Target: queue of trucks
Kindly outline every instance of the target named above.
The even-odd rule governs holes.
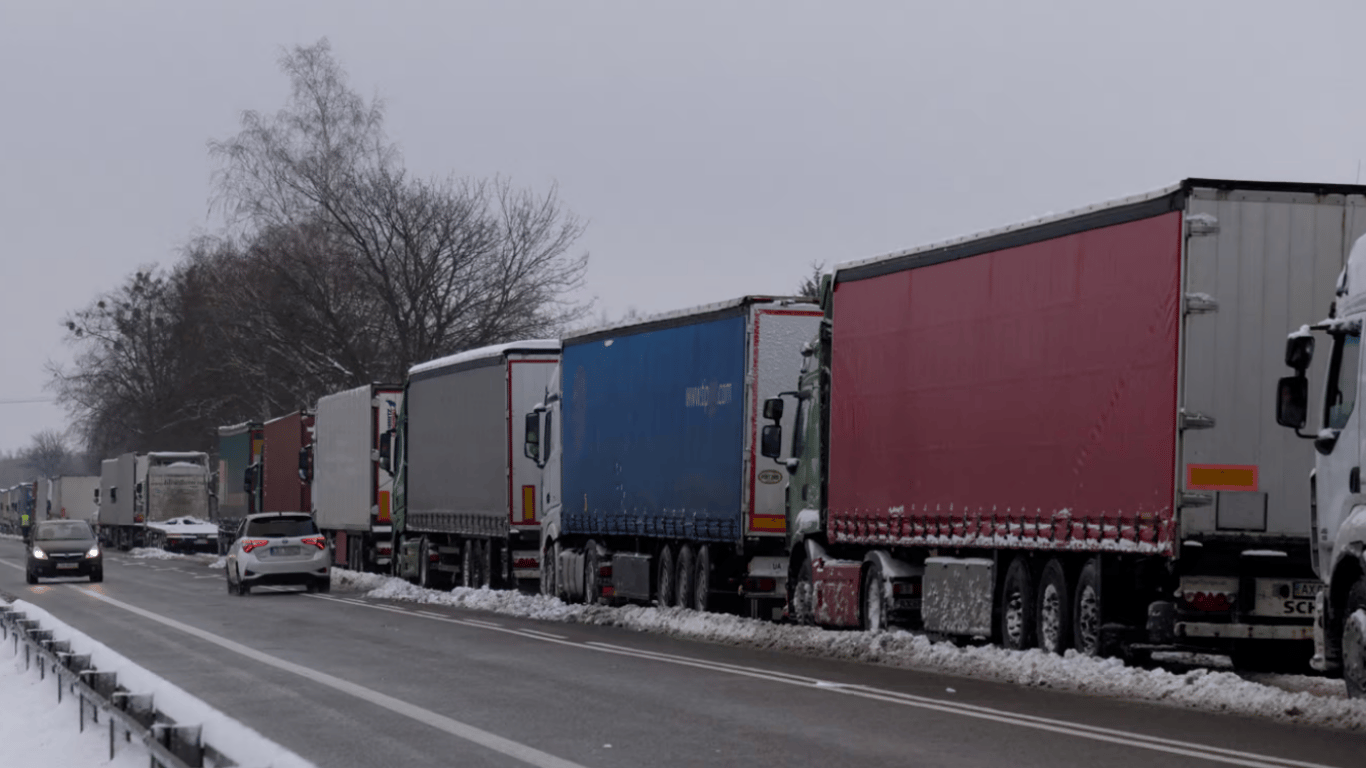
[[[411,367],[402,384],[374,384],[332,394],[286,416],[220,428],[215,471],[204,454],[130,454],[104,462],[98,523],[115,544],[145,544],[169,507],[213,521],[221,552],[244,515],[259,511],[311,512],[342,567],[389,573],[427,585],[512,588],[591,603],[640,602],[835,627],[911,626],[936,637],[1146,660],[1156,651],[1226,652],[1239,666],[1341,673],[1353,695],[1366,695],[1366,496],[1361,489],[1360,334],[1366,311],[1366,243],[1364,186],[1189,179],[1159,191],[837,267],[814,297],[751,296],[543,340],[527,340],[470,350]],[[1314,362],[1314,333],[1326,334],[1331,350]],[[1326,384],[1310,403],[1309,369]]]

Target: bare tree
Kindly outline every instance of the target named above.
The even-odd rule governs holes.
[[[32,435],[30,446],[22,452],[22,465],[40,477],[53,477],[61,474],[73,457],[64,434],[56,429],[44,429]]]

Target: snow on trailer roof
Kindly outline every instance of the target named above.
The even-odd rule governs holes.
[[[1019,235],[1020,241],[998,246],[1004,248],[1068,234],[1062,230],[1052,235],[1050,226],[1085,218],[1097,222],[1091,226],[1077,227],[1079,231],[1117,222],[1107,221],[1106,213],[1118,214],[1125,208],[1147,208],[1146,203],[1155,209],[1146,215],[1155,215],[1163,199],[1181,200],[1193,189],[1212,189],[1231,191],[1295,192],[1322,195],[1334,194],[1351,195],[1366,195],[1366,185],[1323,183],[1255,181],[1199,178],[1188,178],[1154,191],[1109,200],[1058,213],[1051,213],[999,227],[904,250],[837,264],[833,272],[837,282],[860,279],[911,267],[910,262],[899,268],[895,263],[921,261],[915,257],[969,246],[980,241]],[[1022,234],[1035,229],[1045,230],[1032,239]],[[932,259],[926,258],[925,263],[937,263]],[[996,248],[981,248],[978,252]]]
[[[424,372],[482,359],[499,356],[512,352],[556,352],[560,350],[560,340],[542,339],[540,340],[526,340],[477,348],[418,364],[410,368],[408,372],[410,376]]]
[[[154,457],[158,459],[183,460],[194,460],[206,457],[208,453],[202,452],[168,452],[155,451],[147,453],[149,457]]]
[[[783,304],[815,304],[810,297],[771,295],[747,295],[738,298],[656,314],[599,326],[590,327],[569,333],[565,338],[566,342],[604,334],[619,330],[643,326],[667,323],[692,317],[711,314],[753,303],[768,302]]]

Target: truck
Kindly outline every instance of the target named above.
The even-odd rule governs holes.
[[[307,477],[307,461],[314,423],[314,416],[310,411],[300,410],[265,422],[262,428],[263,447],[261,455],[250,475],[250,481],[259,500],[260,510],[264,512],[292,512],[311,513],[311,487]]]
[[[96,522],[98,488],[100,480],[97,476],[59,476],[40,479],[38,493],[42,510],[39,515],[43,519],[77,519],[86,521],[93,526]]]
[[[303,464],[311,479],[311,508],[317,525],[334,547],[334,565],[358,571],[389,572],[392,568],[392,508],[393,476],[380,459],[381,443],[390,438],[397,428],[403,393],[402,385],[373,383],[318,398],[314,419],[312,444]]]
[[[119,529],[117,521],[126,521],[129,525],[133,520],[132,508],[135,468],[135,453],[102,460],[97,515],[99,522],[96,531],[101,541],[107,546],[116,546],[114,532]]]
[[[263,425],[259,422],[249,421],[218,428],[218,440],[216,482],[217,507],[213,521],[218,527],[219,554],[226,554],[226,549],[236,537],[236,532],[245,516],[261,510],[260,500],[251,481],[252,468],[259,464],[264,451]]]
[[[1305,526],[1311,538],[1311,563],[1323,586],[1314,597],[1314,653],[1311,665],[1320,672],[1344,679],[1349,697],[1366,699],[1366,496],[1362,493],[1360,468],[1366,433],[1362,428],[1361,409],[1355,409],[1365,374],[1360,358],[1362,327],[1366,314],[1366,238],[1358,238],[1351,250],[1346,265],[1334,287],[1314,278],[1315,297],[1333,296],[1327,318],[1310,325],[1304,324],[1285,341],[1284,363],[1295,372],[1277,381],[1276,420],[1282,426],[1293,428],[1293,436],[1313,441],[1313,469],[1300,478],[1299,491],[1305,496],[1310,512]],[[1325,334],[1330,350],[1317,366],[1321,395],[1311,404],[1307,371],[1314,363],[1315,332]],[[1328,258],[1340,244],[1330,240],[1322,244]],[[1360,192],[1351,199],[1356,207],[1366,203]],[[1316,428],[1303,431],[1312,414]]]
[[[1139,664],[1161,649],[1229,654],[1239,667],[1306,669],[1312,654],[1312,608],[1318,590],[1308,538],[1309,498],[1303,487],[1313,462],[1261,411],[1270,366],[1280,366],[1282,327],[1319,307],[1342,266],[1346,243],[1366,225],[1353,214],[1366,187],[1190,178],[1152,193],[840,266],[824,281],[823,318],[792,391],[765,403],[764,454],[787,472],[789,618],[797,622],[876,629],[904,621],[942,638],[989,639],[1010,648],[1125,656]],[[796,410],[798,427],[790,429],[775,419]]]
[[[116,458],[113,475],[116,481],[110,505],[101,504],[101,531],[118,549],[147,546],[180,546],[213,551],[217,549],[216,533],[204,529],[210,514],[211,478],[207,453],[200,452],[150,452],[145,454],[126,453]],[[102,483],[106,473],[102,464]]]
[[[545,471],[545,500],[541,542],[542,590],[547,594],[590,603],[635,601],[703,610],[726,610],[769,618],[782,611],[786,582],[784,476],[758,455],[761,403],[791,386],[801,366],[801,347],[822,319],[818,307],[801,298],[746,296],[723,302],[574,334],[563,340],[562,362],[542,401],[524,417],[524,452]]]
[[[394,575],[417,581],[424,586],[507,587],[534,589],[541,574],[538,558],[541,524],[542,469],[520,451],[520,417],[541,400],[560,354],[558,340],[528,340],[478,348],[416,365],[409,369],[396,429],[382,458],[396,463],[393,517]]]

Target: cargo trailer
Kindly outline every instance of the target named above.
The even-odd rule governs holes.
[[[404,391],[400,385],[371,384],[319,398],[315,412],[312,444],[306,465],[311,473],[311,506],[318,526],[334,545],[334,565],[360,571],[389,572],[392,565],[392,505],[393,477],[380,460],[380,446],[390,443],[397,426]]]

